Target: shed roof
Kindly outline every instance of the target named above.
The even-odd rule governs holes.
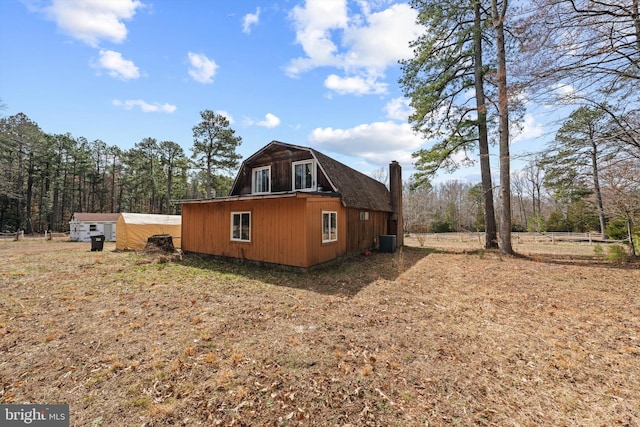
[[[134,224],[145,225],[154,224],[177,225],[181,224],[181,215],[168,215],[150,214],[128,213],[121,213],[122,220],[128,224]]]
[[[118,213],[74,213],[72,220],[73,219],[82,222],[116,222],[121,214]]]
[[[384,184],[312,148],[290,144],[278,141],[273,141],[245,160],[241,166],[241,170],[246,165],[266,151],[281,149],[290,149],[308,151],[315,160],[331,184],[332,191],[340,194],[343,204],[347,207],[389,212],[393,212],[391,201],[390,192]]]

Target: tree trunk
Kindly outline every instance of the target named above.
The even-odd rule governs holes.
[[[208,157],[207,155],[206,174],[206,190],[207,198],[212,198],[212,188],[211,184],[212,178],[212,159],[210,155]]]
[[[633,227],[632,220],[631,216],[629,212],[627,212],[626,216],[628,239],[632,256],[635,258],[636,254],[633,237]]]
[[[476,102],[478,118],[478,130],[481,176],[483,193],[484,211],[485,241],[485,248],[490,249],[498,248],[497,235],[493,196],[493,189],[490,165],[487,123],[487,110],[484,89],[482,51],[482,36],[481,19],[480,0],[475,0],[474,5],[474,57],[475,61],[474,66],[474,80],[476,96]]]
[[[511,240],[511,206],[510,183],[509,127],[507,81],[506,70],[506,57],[504,27],[504,19],[509,0],[503,0],[502,7],[498,10],[498,0],[492,0],[492,6],[493,22],[496,38],[497,64],[498,101],[499,123],[500,185],[500,193],[502,202],[500,232],[500,252],[504,254],[513,254],[513,250]]]
[[[110,207],[110,211],[111,213],[115,212],[115,186],[116,164],[116,160],[117,156],[118,155],[114,154],[112,167],[111,188]]]
[[[172,191],[173,179],[173,170],[170,163],[167,172],[167,204],[165,213],[170,214],[171,195]]]
[[[35,168],[34,164],[33,153],[30,153],[29,164],[27,179],[26,198],[26,213],[25,217],[26,223],[26,234],[33,234],[32,214],[33,206],[32,207],[33,199],[33,192],[34,178]]]
[[[599,182],[599,175],[597,158],[598,154],[597,149],[597,145],[592,139],[591,162],[592,160],[593,178],[594,190],[596,198],[596,203],[598,211],[599,220],[600,226],[600,232],[606,239],[605,217],[604,213],[602,197],[601,190]]]

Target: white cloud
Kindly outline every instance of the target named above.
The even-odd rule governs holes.
[[[325,87],[334,91],[341,95],[348,94],[362,95],[369,94],[381,94],[386,93],[388,84],[379,82],[373,77],[366,77],[364,78],[359,76],[353,77],[341,77],[334,74],[330,74],[325,81]]]
[[[167,103],[163,104],[157,103],[150,104],[142,100],[129,100],[121,101],[116,99],[111,102],[115,106],[124,108],[126,110],[131,110],[135,107],[139,107],[142,112],[152,112],[173,113],[177,108],[176,106]]]
[[[343,42],[348,51],[345,57],[345,67],[362,67],[382,70],[402,59],[406,59],[412,57],[412,50],[409,46],[409,42],[417,38],[422,29],[415,23],[417,12],[407,4],[395,4],[389,8],[367,16],[366,25],[351,25],[345,30]]]
[[[349,22],[347,11],[346,0],[307,0],[304,7],[295,6],[290,14],[296,33],[296,42],[300,44],[308,57],[293,59],[287,70],[287,74],[294,76],[316,67],[329,65],[338,66],[341,61],[335,55],[338,49],[331,38],[331,31],[346,28]]]
[[[296,32],[296,42],[300,44],[306,56],[295,58],[291,60],[285,70],[290,77],[298,77],[301,73],[319,67],[335,67],[343,70],[344,76],[340,77],[335,74],[328,77],[325,85],[341,94],[371,94],[386,93],[386,85],[377,81],[383,78],[386,68],[396,65],[398,60],[410,57],[412,53],[408,43],[418,37],[423,29],[415,23],[417,13],[407,4],[395,4],[383,10],[371,12],[371,8],[385,4],[385,2],[357,2],[361,13],[348,15],[347,0],[307,0],[304,7],[295,6],[289,15]],[[360,88],[348,89],[357,83]],[[366,83],[367,89],[362,89],[362,83]]]
[[[251,31],[252,26],[259,24],[260,9],[258,6],[255,13],[249,13],[243,17],[243,32],[249,34]]]
[[[567,84],[561,83],[555,84],[551,87],[557,99],[565,103],[569,103],[574,102],[578,95],[578,91],[572,86]]]
[[[281,122],[280,118],[271,113],[267,113],[264,120],[260,121],[255,121],[251,119],[246,119],[245,122],[248,125],[254,125],[263,127],[268,128],[273,128],[279,126]]]
[[[537,138],[541,136],[545,133],[545,125],[541,123],[536,122],[535,116],[531,114],[525,114],[524,119],[521,130],[517,130],[518,133],[512,138],[511,143],[515,143],[520,142],[526,140],[533,139]],[[511,131],[515,133],[513,128]]]
[[[30,5],[30,9],[43,13],[49,19],[55,22],[59,29],[66,34],[94,47],[98,47],[100,40],[105,39],[114,43],[121,43],[127,38],[127,28],[122,21],[131,19],[139,8],[143,8],[144,4],[137,0],[51,0],[50,5],[42,7],[33,2]]]
[[[189,51],[188,56],[191,67],[188,72],[191,77],[197,82],[207,84],[212,83],[218,66],[214,61],[208,58],[203,54],[197,54]]]
[[[280,119],[276,116],[270,113],[267,113],[264,120],[256,123],[259,127],[260,126],[268,128],[272,128],[276,127],[281,123]]]
[[[216,110],[215,113],[224,117],[229,121],[229,124],[233,124],[234,123],[234,119],[233,118],[227,111],[223,110]]]
[[[398,97],[391,100],[385,105],[385,108],[388,118],[395,120],[406,122],[411,114],[412,114],[412,110],[410,106],[410,99],[402,97]]]
[[[139,69],[132,61],[124,59],[121,53],[110,50],[99,50],[99,57],[97,61],[91,61],[90,65],[95,68],[108,70],[108,74],[112,77],[124,80],[136,79],[140,77]]]
[[[316,149],[329,151],[347,156],[361,158],[373,165],[380,167],[386,167],[391,160],[396,160],[408,167],[413,161],[411,154],[419,148],[423,142],[421,138],[415,134],[408,123],[399,124],[391,121],[385,122],[376,122],[369,124],[363,124],[347,129],[315,128],[309,137],[310,142]]]

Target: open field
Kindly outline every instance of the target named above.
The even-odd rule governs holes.
[[[640,264],[612,263],[584,254],[530,252],[532,256],[504,257],[489,251],[408,247],[397,253],[363,256],[305,273],[234,264],[193,256],[177,259],[156,254],[114,252],[114,243],[106,242],[104,252],[90,252],[90,243],[28,240],[0,242],[0,403],[69,403],[72,426],[259,425],[420,426],[461,425],[512,426],[640,426]]]
[[[559,255],[586,258],[598,258],[594,249],[599,246],[606,255],[607,248],[615,244],[621,243],[613,241],[603,241],[594,237],[590,242],[587,233],[512,233],[512,248],[519,254],[532,256],[537,255],[555,256]],[[412,234],[404,243],[411,246],[420,246],[440,249],[452,251],[467,251],[482,250],[484,246],[484,233],[433,233],[421,234],[422,242],[417,239],[418,235]]]

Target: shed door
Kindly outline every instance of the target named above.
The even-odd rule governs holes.
[[[105,240],[107,241],[111,241],[113,237],[112,232],[112,230],[113,224],[109,223],[106,223],[105,222],[103,231],[104,229]]]

